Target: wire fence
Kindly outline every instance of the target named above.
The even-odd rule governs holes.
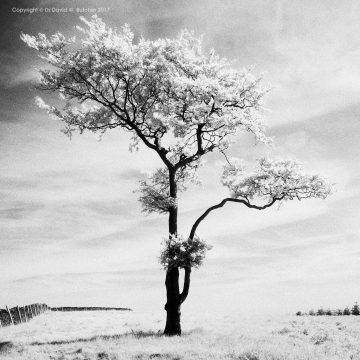
[[[14,307],[9,309],[7,305],[5,309],[0,309],[0,327],[15,325],[22,323],[28,322],[33,318],[40,315],[45,312],[52,309],[46,304],[42,304],[36,303],[37,304],[32,304],[19,307],[19,306]]]
[[[70,306],[62,307],[50,307],[46,304],[42,304],[36,303],[37,304],[26,305],[21,307],[17,306],[9,309],[7,305],[5,309],[0,309],[0,328],[2,327],[24,323],[29,321],[33,318],[42,314],[47,311],[59,311],[63,312],[78,311],[108,311],[112,310],[119,311],[133,311],[129,308],[115,307],[68,307]]]

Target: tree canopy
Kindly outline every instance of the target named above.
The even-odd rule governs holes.
[[[269,89],[261,85],[261,77],[256,77],[248,70],[233,69],[230,62],[216,54],[214,50],[204,51],[201,38],[194,37],[194,33],[184,30],[174,39],[159,39],[153,42],[140,37],[136,42],[128,24],[119,29],[107,27],[95,14],[90,20],[80,17],[85,27],[76,27],[82,34],[81,40],[66,37],[59,33],[48,37],[41,33],[36,36],[22,34],[21,38],[51,65],[51,69],[41,70],[42,78],[39,88],[43,90],[58,91],[65,104],[62,109],[46,104],[41,98],[37,99],[38,105],[65,123],[65,134],[71,135],[76,130],[82,132],[86,130],[102,133],[110,129],[121,127],[132,134],[130,149],[136,149],[141,142],[158,153],[165,166],[156,170],[147,180],[140,181],[139,198],[145,212],[167,213],[171,207],[176,206],[176,199],[169,195],[168,169],[174,169],[178,191],[185,191],[189,182],[196,181],[196,173],[201,163],[202,156],[214,150],[225,151],[234,136],[242,130],[252,133],[257,141],[268,143],[272,140],[266,136],[262,118],[262,99]],[[326,197],[331,190],[321,177],[304,175],[297,164],[291,161],[275,161],[260,159],[258,169],[249,177],[237,162],[224,167],[221,183],[229,188],[231,198],[250,200],[260,198],[268,204],[278,200],[301,199],[307,197]]]
[[[261,78],[253,76],[249,71],[240,71],[232,69],[229,62],[215,54],[213,50],[206,54],[202,48],[201,38],[197,38],[189,31],[183,31],[174,39],[162,39],[151,41],[140,38],[136,43],[130,28],[126,25],[119,29],[107,28],[100,18],[93,16],[90,21],[81,18],[87,28],[77,28],[84,34],[79,46],[74,37],[68,39],[59,33],[49,37],[43,34],[33,36],[22,34],[21,38],[30,46],[38,50],[40,56],[50,64],[53,70],[43,70],[40,88],[44,90],[58,91],[67,104],[63,110],[47,105],[39,100],[39,104],[65,123],[65,132],[70,135],[74,130],[101,132],[120,126],[133,134],[131,147],[135,148],[140,141],[157,152],[167,166],[179,168],[199,159],[203,155],[215,149],[227,148],[231,135],[240,129],[253,133],[257,140],[265,142],[269,141],[264,132],[264,128],[260,117],[261,101],[267,90],[260,86]]]

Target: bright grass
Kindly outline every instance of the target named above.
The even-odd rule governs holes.
[[[160,335],[164,325],[164,313],[153,315],[134,312],[124,312],[109,311],[105,312],[48,312],[34,319],[29,323],[0,329],[0,342],[8,341],[12,343],[3,349],[0,357],[5,360],[26,359],[39,360],[43,359],[80,360],[86,359],[121,360],[134,359],[138,360],[157,359],[182,360],[197,359],[276,360],[309,359],[313,360],[352,359],[360,359],[360,317],[351,316],[343,317],[330,316],[314,317],[264,317],[253,318],[241,316],[228,316],[222,317],[210,314],[199,316],[190,316],[184,313],[183,320],[183,336],[170,338]]]

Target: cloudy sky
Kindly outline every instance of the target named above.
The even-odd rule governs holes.
[[[183,312],[204,311],[203,301],[209,305],[208,310],[256,312],[272,311],[282,313],[319,307],[343,307],[360,300],[360,236],[359,218],[360,182],[359,148],[360,123],[360,3],[356,0],[335,1],[196,0],[61,1],[63,8],[74,8],[74,13],[53,13],[52,8],[60,8],[54,0],[1,1],[0,58],[0,307],[44,301],[50,305],[98,305],[123,306],[161,312],[165,301],[164,274],[157,261],[161,240],[167,234],[166,218],[142,214],[133,192],[139,179],[159,164],[158,159],[143,148],[137,153],[128,153],[128,136],[116,130],[105,135],[102,141],[91,135],[75,136],[71,141],[60,132],[61,125],[35,106],[34,99],[39,93],[33,86],[38,78],[38,69],[44,65],[33,50],[26,47],[19,38],[21,32],[33,34],[40,32],[51,34],[57,31],[73,36],[80,17],[75,8],[106,8],[101,17],[110,25],[130,24],[135,34],[151,39],[174,36],[183,28],[193,29],[198,35],[203,34],[206,48],[214,47],[221,55],[234,60],[234,66],[239,68],[254,66],[254,73],[265,73],[265,82],[274,86],[266,101],[268,131],[275,141],[274,147],[255,146],[252,138],[242,135],[231,149],[231,155],[244,158],[250,165],[255,158],[265,155],[280,158],[292,158],[302,162],[308,171],[320,173],[335,184],[336,193],[330,199],[286,203],[282,207],[259,212],[236,205],[229,205],[210,216],[197,230],[213,247],[203,268],[193,272],[191,290]],[[201,172],[203,187],[191,189],[180,201],[180,229],[187,234],[193,221],[209,206],[221,200],[227,193],[219,184],[220,157],[212,154]],[[17,8],[51,8],[49,13],[20,14]]]

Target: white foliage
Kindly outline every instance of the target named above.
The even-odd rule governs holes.
[[[147,213],[156,212],[161,213],[165,213],[169,212],[172,207],[177,207],[177,203],[175,199],[169,195],[169,183],[167,169],[163,168],[158,168],[153,174],[149,175],[147,180],[141,180],[140,183],[139,189],[136,191],[140,193],[139,200],[142,205],[143,212]]]
[[[258,166],[253,174],[248,175],[244,173],[244,168],[238,164],[225,165],[221,181],[224,186],[228,187],[232,198],[243,198],[247,199],[260,198],[269,202],[274,199],[291,200],[295,198],[299,200],[306,198],[320,198],[325,199],[331,192],[331,186],[324,179],[317,175],[313,175],[305,174],[301,166],[297,163],[293,161],[274,161],[263,158],[259,160]]]
[[[205,258],[207,251],[213,248],[203,240],[201,240],[197,235],[193,239],[189,238],[185,238],[181,235],[170,234],[168,238],[164,239],[162,245],[163,245],[160,256],[159,260],[161,265],[166,269],[173,267],[178,267],[183,268],[188,267],[193,268],[197,268],[201,266]]]
[[[177,207],[177,200],[170,196],[169,179],[169,174],[167,168],[159,168],[152,174],[148,175],[147,180],[139,180],[139,187],[136,192],[140,193],[139,200],[142,205],[143,212],[148,213],[156,212],[161,214],[169,212],[170,208]],[[195,164],[196,168],[189,166],[189,167],[180,169],[176,174],[175,180],[177,188],[177,191],[181,192],[186,190],[191,182],[198,183],[196,172],[197,167],[200,164]]]
[[[53,66],[54,71],[42,71],[41,88],[60,92],[67,102],[71,100],[93,102],[100,106],[97,111],[79,111],[72,112],[69,106],[63,111],[56,109],[52,113],[59,117],[66,125],[66,132],[90,130],[102,132],[119,125],[134,134],[131,149],[136,149],[140,138],[160,148],[166,143],[167,158],[175,162],[179,162],[181,156],[193,157],[195,161],[204,154],[217,148],[224,150],[238,130],[244,130],[253,134],[258,141],[268,142],[261,117],[262,107],[262,99],[268,90],[260,85],[261,77],[256,77],[247,70],[240,71],[232,69],[229,62],[215,54],[213,50],[209,53],[204,52],[202,46],[202,38],[196,38],[192,32],[184,30],[175,39],[161,39],[150,41],[142,38],[136,42],[129,26],[125,25],[119,29],[107,27],[101,19],[95,15],[88,19],[80,17],[85,26],[80,28],[81,42],[75,43],[75,38],[68,39],[59,32],[50,37],[40,33],[36,36],[22,34],[21,39],[29,46],[37,50],[40,56]],[[168,141],[161,141],[166,136]],[[105,113],[109,120],[104,118]]]

